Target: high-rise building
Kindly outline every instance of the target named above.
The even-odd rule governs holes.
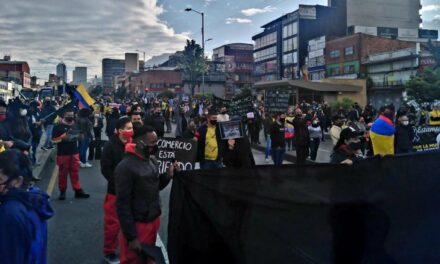
[[[139,54],[137,53],[125,53],[125,72],[139,72]]]
[[[87,83],[87,67],[75,67],[75,69],[73,71],[73,84],[76,85],[82,84],[86,85]]]
[[[66,65],[62,62],[60,62],[56,67],[56,74],[65,84],[67,81],[67,69]]]
[[[344,9],[337,7],[331,7],[319,5],[299,5],[299,9],[295,11],[282,16],[262,26],[264,31],[252,37],[255,43],[254,48],[254,71],[255,81],[270,81],[284,79],[296,79],[300,78],[300,69],[305,66],[308,49],[309,40],[325,35],[334,37],[346,35],[346,22],[344,18]]]
[[[124,74],[125,70],[125,61],[123,60],[105,58],[105,59],[102,60],[102,80],[104,89],[114,89],[115,87],[113,83],[113,77],[119,75]]]

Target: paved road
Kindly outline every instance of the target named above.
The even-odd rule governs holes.
[[[106,182],[100,172],[100,166],[99,161],[93,161],[93,168],[85,168],[80,169],[80,181],[85,191],[91,194],[91,198],[86,200],[77,200],[73,198],[74,194],[69,185],[66,201],[57,201],[58,191],[56,183],[52,194],[52,203],[56,213],[55,217],[49,221],[49,235],[48,252],[49,264],[95,264],[103,263],[102,258],[103,232],[103,203],[106,190]],[[167,235],[168,209],[170,190],[170,185],[161,192],[162,204],[162,223],[159,235],[164,244],[166,244]],[[46,190],[51,183],[51,179],[54,179],[56,174],[54,161],[42,173],[42,181],[38,184],[42,189]],[[254,154],[257,164],[267,164],[264,158],[264,154],[254,150]]]

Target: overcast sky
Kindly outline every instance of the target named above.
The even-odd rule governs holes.
[[[100,77],[102,57],[123,58],[125,52],[146,51],[147,58],[164,53],[180,50],[184,47],[186,38],[193,38],[200,42],[201,38],[200,28],[201,17],[195,13],[184,12],[185,7],[190,6],[197,10],[205,12],[205,37],[214,39],[206,44],[206,50],[210,53],[212,49],[226,43],[241,42],[252,43],[251,36],[261,31],[260,26],[281,15],[295,10],[300,2],[304,4],[327,4],[327,0],[154,0],[0,0],[0,55],[11,53],[13,60],[27,60],[32,73],[43,79],[47,79],[49,73],[55,73],[55,67],[62,60],[66,63],[68,70],[68,77],[70,81],[75,66],[87,66],[89,79],[96,74]],[[424,27],[440,29],[440,0],[422,0]]]

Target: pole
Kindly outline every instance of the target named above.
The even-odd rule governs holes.
[[[203,12],[201,13],[202,17],[202,47],[203,65],[202,82],[202,94],[204,94],[205,78],[205,59],[205,45],[204,28],[204,14]]]

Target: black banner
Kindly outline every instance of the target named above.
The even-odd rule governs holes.
[[[218,97],[214,95],[213,94],[212,103],[214,107],[214,108],[219,109],[222,107],[227,107],[228,109],[230,108],[231,100],[226,100]]]
[[[254,112],[253,102],[252,100],[252,96],[247,96],[249,97],[238,98],[234,98],[232,101],[230,105],[230,114],[231,116],[235,116],[246,117],[246,114],[250,112]]]
[[[265,103],[266,109],[268,112],[273,114],[281,112],[282,113],[286,113],[288,109],[289,105],[290,93],[289,91],[271,90],[267,90],[269,91],[266,91],[265,99]]]
[[[301,166],[289,165],[281,167],[265,166],[252,169],[228,169],[184,172],[174,178],[171,194],[168,233],[168,251],[171,264],[233,263],[248,264],[287,263],[305,264],[314,263],[372,263],[376,264],[389,263],[403,264],[426,263],[431,264],[440,263],[440,212],[439,208],[440,194],[440,152],[425,152],[408,155],[364,160],[351,166],[326,164]]]
[[[435,150],[439,148],[439,147],[436,140],[437,137],[440,133],[440,126],[420,126],[418,127],[413,127],[414,134],[413,145],[414,149],[418,150],[416,151],[420,151]]]
[[[179,165],[182,170],[192,170],[195,168],[195,164],[197,152],[197,142],[194,140],[188,140],[169,138],[159,138],[157,143],[159,150],[157,156],[159,163],[159,169],[160,173],[165,173],[167,169],[174,160],[178,161]]]

